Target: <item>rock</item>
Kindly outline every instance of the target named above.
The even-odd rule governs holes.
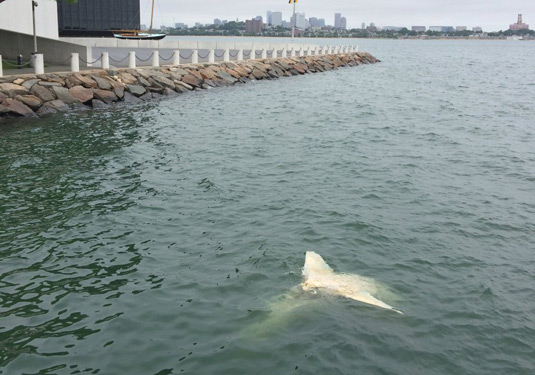
[[[63,85],[57,82],[40,81],[38,84],[38,85],[49,88],[54,87],[62,87]]]
[[[34,111],[38,110],[42,105],[43,103],[39,98],[33,95],[19,95],[15,97],[15,99],[21,102],[30,108]]]
[[[44,87],[39,85],[34,85],[30,91],[32,94],[36,96],[44,102],[55,100],[56,98],[55,96],[51,91]]]
[[[163,89],[164,87],[164,86],[154,80],[155,79],[150,78],[148,79],[149,85],[148,89],[150,90],[152,88],[158,88]]]
[[[136,78],[131,74],[127,72],[120,72],[119,74],[119,78],[120,76],[122,82],[126,84],[137,84],[137,78]]]
[[[139,97],[140,99],[144,101],[148,101],[148,100],[152,99],[152,93],[148,91],[147,92]]]
[[[202,79],[200,79],[194,75],[190,74],[183,76],[181,81],[193,87],[200,87],[202,83]]]
[[[143,101],[137,97],[126,91],[125,93],[124,91],[124,95],[123,99],[124,103],[131,104],[135,104],[140,103]]]
[[[24,79],[20,78],[16,79],[13,82],[13,84],[20,85],[24,82]]]
[[[126,85],[128,92],[129,92],[134,95],[138,97],[139,97],[146,93],[146,89],[144,87],[137,85],[132,85],[128,84]]]
[[[23,103],[17,100],[10,98],[8,98],[3,100],[1,104],[7,109],[7,113],[12,114],[17,116],[28,117],[36,117],[36,115],[31,108],[30,108]]]
[[[25,95],[29,94],[29,90],[25,87],[17,84],[9,83],[1,83],[0,86],[0,91],[3,91],[8,97],[13,98],[18,95]]]
[[[202,69],[198,71],[201,75],[203,79],[205,79],[212,80],[216,78],[216,76],[213,70],[209,69]]]
[[[217,74],[220,78],[232,84],[234,84],[237,80],[237,79],[233,77],[228,73],[224,71],[221,71],[217,73]]]
[[[146,87],[147,87],[151,86],[150,82],[145,78],[143,77],[138,77],[138,83],[143,86]]]
[[[0,93],[0,102],[1,102],[5,99],[9,97],[5,94],[1,92]]]
[[[155,99],[161,98],[163,95],[157,92],[152,92],[152,98]]]
[[[43,110],[43,112],[50,113],[65,112],[69,110],[69,107],[64,103],[60,100],[55,100],[48,102],[44,103],[42,107],[37,111],[37,114],[41,116],[42,114],[41,110]]]
[[[169,88],[165,88],[163,94],[167,96],[177,96],[178,94],[173,90]]]
[[[95,81],[89,77],[83,75],[79,73],[75,73],[69,78],[73,78],[79,81],[81,85],[82,85],[87,88],[97,88],[98,85],[97,85],[96,81]]]
[[[113,91],[116,96],[120,99],[122,99],[124,96],[125,91],[125,87],[123,86],[116,86]]]
[[[111,91],[98,89],[94,89],[94,96],[98,99],[102,101],[107,104],[110,104],[118,100],[117,96]]]
[[[58,99],[62,101],[67,104],[72,104],[80,102],[78,99],[71,94],[68,88],[64,87],[52,87],[52,90]]]
[[[200,80],[202,81],[203,79],[202,75],[195,69],[189,69],[189,74],[193,75],[194,76]]]
[[[41,80],[37,79],[30,79],[23,82],[22,85],[23,86],[29,90],[37,83]]]
[[[267,77],[266,76],[265,73],[256,68],[254,68],[251,74],[256,79],[260,80]]]
[[[156,93],[163,94],[164,88],[162,87],[149,87],[148,90],[149,91],[152,93]]]
[[[152,78],[154,79],[153,80],[157,82],[164,87],[170,88],[174,88],[175,85],[173,81],[165,77],[161,77],[157,76]]]
[[[175,90],[178,87],[182,88],[179,90],[182,91],[182,89],[185,89],[189,91],[194,89],[193,88],[193,87],[189,85],[188,84],[181,81],[177,81],[175,86]]]
[[[113,88],[111,82],[104,78],[103,78],[96,76],[92,76],[92,79],[96,81],[98,88],[102,90],[110,90]]]
[[[78,101],[82,103],[86,103],[90,101],[94,98],[94,95],[93,90],[86,88],[82,86],[75,86],[69,89],[69,93]]]
[[[91,104],[94,109],[100,109],[107,108],[108,106],[108,104],[98,99],[93,99],[91,103]]]

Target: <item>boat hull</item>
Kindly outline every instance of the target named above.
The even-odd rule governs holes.
[[[114,34],[114,37],[119,39],[128,40],[159,40],[163,39],[166,35],[167,34],[148,34],[132,35],[128,35]]]

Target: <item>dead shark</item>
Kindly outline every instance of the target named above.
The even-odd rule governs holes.
[[[371,279],[354,274],[345,274],[335,273],[331,267],[326,263],[320,255],[312,251],[306,251],[305,262],[302,272],[305,280],[300,284],[304,291],[323,292],[344,297],[382,308],[392,310],[398,313],[403,314],[400,310],[395,308],[376,298],[371,294],[376,292],[377,288],[375,282]]]

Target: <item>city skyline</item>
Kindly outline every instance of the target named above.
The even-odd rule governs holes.
[[[471,2],[452,0],[447,4],[440,0],[415,0],[405,4],[392,0],[377,0],[372,4],[361,5],[349,0],[340,0],[335,4],[317,0],[302,0],[297,3],[297,12],[306,14],[307,18],[311,17],[324,18],[329,25],[334,25],[334,13],[342,13],[347,19],[347,29],[360,28],[362,23],[374,22],[377,26],[402,26],[409,27],[413,25],[457,25],[479,26],[488,31],[506,30],[520,12],[524,15],[524,21],[529,24],[535,24],[535,2],[531,0],[510,0],[507,4],[485,0],[475,0]],[[214,18],[244,21],[261,15],[265,20],[267,11],[281,11],[284,20],[290,20],[293,7],[283,0],[266,0],[259,3],[253,3],[242,0],[229,3],[218,0],[206,0],[201,3],[182,3],[178,4],[177,0],[156,0],[154,25],[173,25],[178,22],[193,25],[197,22],[204,24],[213,23]],[[141,0],[141,24],[150,24],[150,8],[152,0]]]

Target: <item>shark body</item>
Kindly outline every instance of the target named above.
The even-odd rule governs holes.
[[[386,309],[392,310],[402,315],[401,311],[374,297],[371,293],[375,293],[377,288],[373,280],[357,275],[342,274],[336,273],[333,270],[323,259],[319,254],[307,250],[303,270],[304,281],[300,284],[304,291],[322,291],[330,294],[337,295]]]

